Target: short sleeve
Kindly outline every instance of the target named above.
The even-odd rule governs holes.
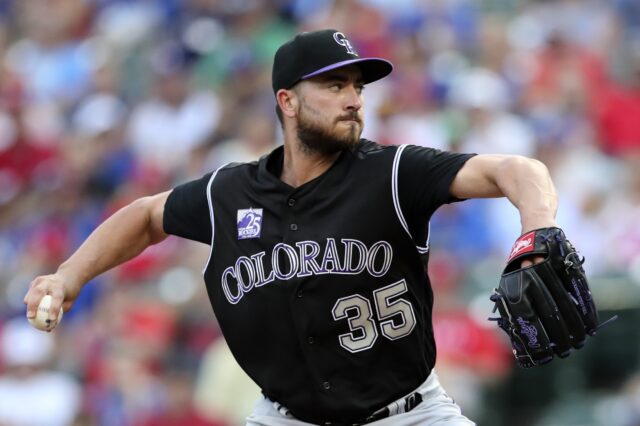
[[[400,155],[399,162],[399,168],[398,185],[400,200],[403,205],[416,207],[424,212],[434,212],[440,205],[460,200],[450,195],[450,187],[453,180],[465,162],[476,154],[466,154],[456,153],[430,148],[407,145]]]
[[[397,155],[398,167],[397,185],[400,208],[408,223],[409,230],[416,240],[420,242],[427,232],[428,220],[437,209],[444,204],[462,200],[453,197],[450,193],[450,187],[456,175],[468,159],[476,155],[449,152],[432,148],[407,145],[399,148]]]
[[[170,194],[165,204],[163,220],[164,231],[169,234],[200,242],[207,244],[211,244],[211,224],[207,193],[207,189],[212,173],[208,173],[202,178],[185,183],[174,188]]]

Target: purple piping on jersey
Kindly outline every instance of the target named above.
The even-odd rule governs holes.
[[[379,58],[360,58],[356,59],[347,60],[335,63],[327,66],[308,74],[303,76],[301,79],[305,79],[310,77],[315,76],[328,71],[356,63],[367,62],[383,62],[389,65],[392,70],[393,66],[389,61]],[[366,83],[369,83],[376,80],[366,81]]]

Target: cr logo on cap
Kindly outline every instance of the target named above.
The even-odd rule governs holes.
[[[358,56],[350,42],[342,32],[335,32],[333,35],[334,39],[336,42],[338,44],[345,47],[347,49],[347,53],[357,56]]]

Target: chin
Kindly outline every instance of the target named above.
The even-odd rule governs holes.
[[[358,140],[362,131],[360,124],[356,122],[344,122],[348,129],[340,131],[339,129],[336,133],[338,136],[338,134],[344,139],[349,139],[354,138]]]

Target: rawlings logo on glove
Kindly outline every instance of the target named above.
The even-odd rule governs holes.
[[[522,254],[531,252],[534,248],[534,244],[533,244],[535,236],[535,232],[531,232],[522,236],[515,242],[510,255],[507,261],[508,264],[513,258]]]
[[[531,231],[519,237],[512,249],[498,287],[490,297],[495,304],[494,313],[497,309],[501,317],[489,319],[497,322],[510,338],[516,360],[521,367],[527,368],[549,362],[556,356],[563,358],[569,355],[572,348],[577,349],[583,346],[588,335],[593,335],[603,325],[617,318],[616,316],[600,325],[598,315],[582,266],[584,259],[579,258],[574,248],[559,228],[553,227]],[[544,257],[542,262],[523,268],[519,267],[523,258],[534,255]]]
[[[525,335],[528,339],[527,346],[534,348],[538,348],[541,346],[538,342],[538,336],[537,338],[538,332],[536,327],[530,325],[528,321],[525,320],[521,317],[517,317],[517,321],[521,328],[521,333]]]

